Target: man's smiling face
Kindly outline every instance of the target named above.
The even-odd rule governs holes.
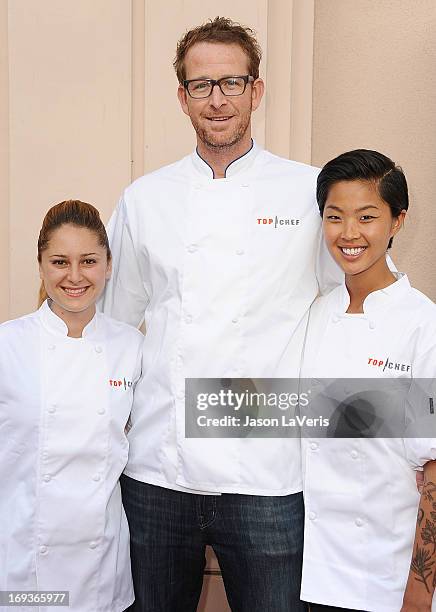
[[[209,149],[226,149],[238,145],[249,149],[251,136],[251,113],[259,106],[263,92],[263,83],[260,79],[248,84],[243,94],[239,96],[225,96],[216,85],[208,98],[198,99],[192,99],[181,84],[177,93],[183,110],[190,118],[197,135],[197,144],[201,143]],[[201,42],[195,44],[188,50],[185,60],[186,80],[205,78],[217,80],[224,77],[249,75],[248,56],[238,44],[229,44]]]

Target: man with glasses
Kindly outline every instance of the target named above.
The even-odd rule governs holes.
[[[178,97],[183,111],[189,116],[197,136],[197,150],[182,160],[143,177],[127,188],[109,225],[114,271],[105,295],[105,312],[136,325],[146,320],[142,382],[137,385],[131,421],[129,461],[122,481],[123,499],[131,531],[131,553],[136,599],[132,611],[189,612],[196,610],[201,590],[206,544],[212,545],[219,562],[230,606],[234,612],[296,612],[305,609],[299,598],[303,536],[303,510],[299,439],[188,438],[184,436],[185,378],[297,377],[307,312],[318,291],[315,269],[319,239],[320,222],[315,201],[316,169],[283,159],[260,149],[251,139],[251,116],[261,102],[265,85],[259,77],[260,48],[250,30],[221,17],[187,32],[179,42],[174,64],[179,82]]]

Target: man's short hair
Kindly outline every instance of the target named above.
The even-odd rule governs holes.
[[[256,79],[259,77],[259,66],[261,58],[261,49],[255,37],[255,32],[251,29],[224,17],[216,17],[216,18],[186,32],[177,44],[176,56],[173,64],[180,84],[186,79],[185,58],[188,51],[194,44],[201,42],[232,44],[238,44],[246,54],[248,59],[248,66],[249,74]]]

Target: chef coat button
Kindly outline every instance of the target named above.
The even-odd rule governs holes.
[[[48,350],[52,351],[53,350],[57,347],[56,346],[55,344],[52,344],[48,345]]]
[[[369,323],[369,328],[371,329],[375,329],[376,325],[375,322],[371,321]]]
[[[332,318],[332,322],[335,323],[339,322],[340,319],[339,316],[335,315]]]
[[[356,450],[352,450],[354,451],[351,451],[351,456],[353,459],[357,459],[358,457],[359,456],[357,451]]]
[[[48,451],[43,451],[42,456],[43,460],[47,460],[49,456],[49,455]]]
[[[101,346],[97,345],[96,347],[95,345],[95,350],[97,354],[98,352],[98,354],[102,353],[103,350]]]
[[[51,475],[49,474],[45,474],[43,477],[43,481],[47,483],[51,481]]]
[[[237,255],[240,256],[244,255],[245,251],[242,249],[238,249],[236,252]]]
[[[364,520],[359,517],[357,518],[356,518],[355,522],[356,526],[361,527],[364,525]]]
[[[314,451],[318,450],[319,446],[318,443],[314,442],[313,441],[310,445],[310,449],[313,451]]]
[[[316,513],[312,511],[310,512],[309,513],[309,519],[313,521],[314,520],[316,519]]]
[[[232,323],[234,324],[237,324],[239,320],[237,317],[235,317],[232,319]]]
[[[101,415],[105,414],[105,412],[106,412],[104,408],[99,408],[97,411],[97,413]]]
[[[50,414],[54,414],[56,411],[56,406],[57,408],[56,404],[51,405],[48,409],[48,411]]]
[[[196,252],[198,247],[194,244],[192,244],[188,246],[187,249],[189,253],[194,253]]]
[[[178,391],[177,397],[180,399],[184,399],[185,395],[184,391],[180,391],[179,393]]]
[[[93,541],[92,540],[89,544],[89,548],[93,549],[97,548],[97,542]]]
[[[96,473],[93,477],[93,480],[97,482],[101,480],[101,475],[97,473],[97,475]]]
[[[188,324],[192,323],[192,316],[189,314],[188,313],[185,317],[185,322]]]
[[[41,554],[46,554],[48,550],[47,547],[48,546],[42,545],[39,548],[40,555]]]

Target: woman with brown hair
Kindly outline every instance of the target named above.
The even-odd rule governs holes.
[[[96,303],[111,272],[111,255],[105,230],[97,210],[89,204],[71,199],[51,207],[44,220],[38,242],[38,261],[42,283],[40,308],[36,312],[0,326],[0,430],[3,436],[0,451],[0,478],[2,493],[0,500],[0,590],[26,592],[11,595],[10,605],[40,603],[39,611],[49,605],[65,603],[67,596],[58,593],[68,591],[70,610],[77,612],[122,612],[134,600],[130,569],[128,526],[122,505],[118,479],[127,461],[128,447],[125,429],[130,413],[134,387],[141,373],[142,334],[135,329],[96,312]]]

